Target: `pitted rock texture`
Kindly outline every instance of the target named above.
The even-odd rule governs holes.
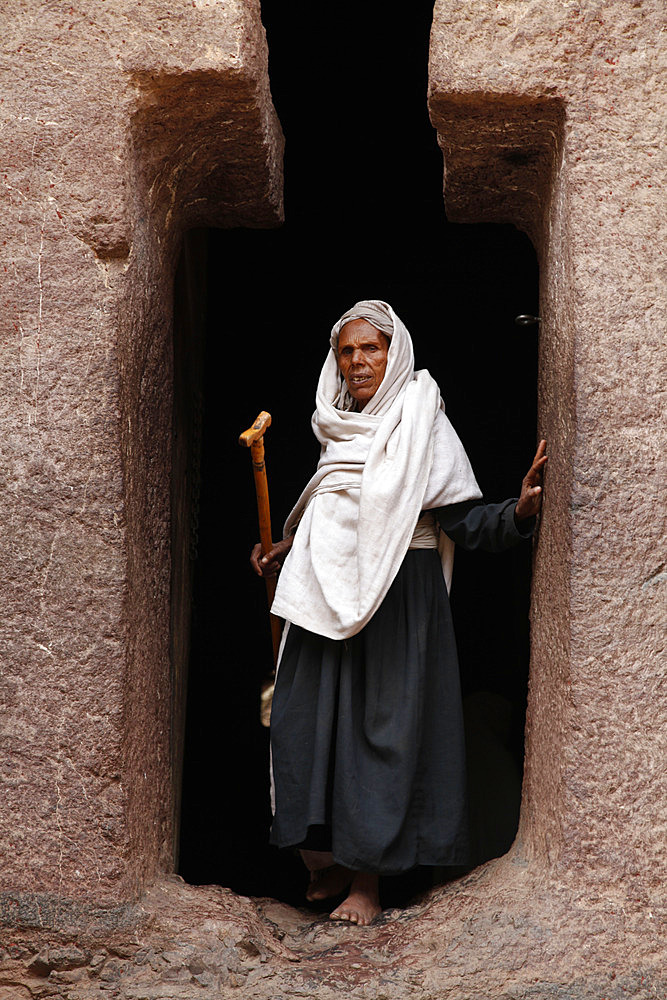
[[[173,863],[173,788],[170,745],[171,683],[169,657],[171,395],[172,391],[172,299],[175,261],[185,229],[202,223],[225,226],[276,226],[282,219],[282,137],[269,94],[266,44],[257,4],[143,0],[62,4],[25,0],[0,9],[2,99],[0,103],[2,310],[0,314],[1,622],[3,721],[0,758],[4,803],[0,824],[2,889],[110,904],[136,896],[145,878]]]
[[[429,103],[445,162],[445,201],[450,219],[512,221],[528,232],[538,251],[541,276],[538,437],[548,438],[550,458],[533,575],[530,689],[521,836],[527,856],[558,866],[597,894],[626,878],[651,895],[665,876],[665,797],[655,792],[664,782],[664,737],[667,707],[658,693],[664,668],[665,526],[660,497],[664,490],[665,250],[666,243],[664,112],[667,100],[667,10],[659,0],[626,4],[621,0],[436,2],[431,42]]]
[[[280,131],[269,101],[265,46],[256,2],[114,0],[93,6],[25,0],[2,13],[2,291],[0,358],[2,433],[2,684],[3,698],[0,904],[3,924],[2,997],[220,997],[410,997],[656,997],[664,995],[664,749],[665,709],[660,697],[665,571],[659,503],[664,476],[661,415],[664,320],[663,261],[667,221],[664,197],[665,6],[659,1],[443,0],[434,7],[429,107],[445,154],[445,197],[451,219],[513,221],[532,234],[541,263],[540,428],[551,444],[547,491],[536,551],[526,772],[520,834],[510,854],[368,929],[341,928],[265,901],[255,906],[223,889],[189,889],[174,879],[150,880],[173,863],[169,655],[169,494],[172,278],[183,229],[200,224],[267,226],[280,222]]]
[[[157,883],[140,902],[141,918],[132,932],[108,937],[104,942],[84,936],[84,941],[63,940],[42,946],[36,954],[29,938],[5,947],[0,962],[0,999],[24,997],[96,1000],[111,996],[125,1000],[183,1000],[241,996],[257,1000],[299,996],[309,998],[424,998],[446,1000],[469,996],[504,998],[544,998],[657,1000],[665,993],[660,964],[666,955],[656,933],[664,910],[629,919],[624,912],[628,899],[622,894],[595,902],[554,883],[531,884],[527,869],[504,872],[496,866],[422,899],[406,910],[388,911],[370,928],[355,928],[330,921],[327,914],[291,908],[271,900],[245,900],[217,887],[191,888],[174,878]],[[513,902],[497,885],[506,886],[508,874],[515,878]]]

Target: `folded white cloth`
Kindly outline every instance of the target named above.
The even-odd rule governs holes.
[[[339,640],[355,635],[370,620],[386,594],[409,547],[421,511],[482,496],[460,440],[446,417],[438,386],[426,369],[415,372],[412,343],[407,329],[388,304],[378,300],[365,300],[346,313],[332,329],[332,346],[320,375],[312,427],[322,447],[318,466],[286,522],[285,535],[297,530],[293,545],[281,571],[272,608],[273,613],[318,634]],[[335,349],[340,328],[352,319],[364,318],[380,328],[372,319],[373,310],[380,310],[386,333],[390,321],[393,329],[384,378],[379,388],[360,413],[339,407],[352,405],[338,370]],[[442,534],[441,547],[444,574],[450,576],[454,545]]]

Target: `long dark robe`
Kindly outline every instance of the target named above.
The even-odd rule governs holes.
[[[463,865],[469,860],[466,808],[465,747],[458,661],[450,607],[439,558],[436,550],[409,550],[379,610],[358,634],[344,641],[328,639],[291,624],[276,681],[271,721],[271,740],[276,806],[270,841],[280,847],[299,846],[332,851],[335,861],[352,869],[391,875],[421,865]],[[435,512],[442,529],[458,544],[469,550],[502,551],[532,534],[533,522],[516,527],[513,498],[497,505],[473,501],[442,508]]]

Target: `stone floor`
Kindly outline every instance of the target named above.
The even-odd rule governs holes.
[[[140,905],[145,915],[131,939],[115,936],[105,947],[71,942],[45,945],[36,954],[29,941],[9,942],[6,933],[0,951],[0,1000],[59,998],[70,1000],[187,1000],[192,997],[207,1000],[233,994],[249,997],[309,996],[322,987],[321,965],[326,966],[328,980],[359,981],[370,971],[363,953],[363,939],[391,920],[406,919],[409,911],[386,912],[371,931],[333,923],[326,912],[300,911],[271,899],[247,900],[219,887],[190,887],[174,876],[151,889]],[[301,967],[304,959],[318,967],[291,976],[288,971],[289,986],[277,984],[282,972]]]
[[[126,928],[98,943],[86,933],[43,936],[3,934],[0,950],[0,1000],[214,1000],[241,995],[246,1000],[287,1000],[291,998],[394,1000],[414,997],[423,1000],[534,1000],[547,997],[556,1000],[663,1000],[667,993],[662,973],[664,954],[658,923],[653,941],[647,939],[647,928],[658,916],[649,910],[644,921],[606,906],[606,912],[573,901],[567,893],[526,896],[536,905],[504,906],[490,894],[484,896],[484,878],[474,875],[455,886],[436,891],[407,909],[386,911],[369,929],[329,921],[327,913],[298,910],[270,899],[248,900],[218,886],[190,887],[176,877],[166,877],[151,888],[139,903],[132,932]]]

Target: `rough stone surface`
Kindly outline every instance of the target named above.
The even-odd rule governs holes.
[[[451,220],[511,221],[529,233],[538,251],[541,275],[539,433],[550,441],[548,491],[535,554],[532,607],[532,659],[521,827],[512,855],[572,885],[597,908],[626,885],[625,915],[652,913],[665,879],[665,700],[659,696],[664,663],[665,583],[664,463],[665,321],[664,249],[666,241],[664,122],[667,60],[663,3],[496,1],[478,4],[449,0],[436,4],[431,46],[429,102],[445,161],[445,202]],[[566,917],[553,936],[591,933]],[[511,883],[504,888],[509,900],[518,898]]]
[[[655,796],[663,777],[665,704],[657,698],[664,631],[664,510],[659,501],[665,478],[664,441],[664,251],[666,236],[664,125],[667,51],[660,43],[667,21],[664,5],[658,2],[485,3],[474,5],[455,1],[437,4],[432,39],[430,104],[445,156],[445,196],[450,216],[471,221],[480,216],[515,221],[530,233],[538,250],[541,270],[540,433],[550,440],[549,490],[537,551],[533,600],[533,652],[528,759],[522,832],[527,850],[564,865],[578,878],[613,880],[626,875],[648,890],[664,876],[664,796]]]
[[[272,226],[280,223],[282,134],[270,101],[266,46],[257,3],[160,2],[56,3],[22,0],[0,9],[1,57],[0,143],[2,299],[0,350],[2,433],[1,633],[3,721],[0,773],[3,788],[1,889],[29,894],[6,904],[28,914],[32,899],[44,898],[46,921],[58,925],[65,900],[80,899],[106,906],[135,896],[147,876],[172,863],[169,637],[169,470],[171,439],[171,302],[175,262],[183,231],[204,221],[215,226]]]
[[[171,279],[182,229],[199,223],[269,225],[279,221],[279,131],[269,103],[263,40],[256,3],[112,2],[95,5],[22,2],[3,15],[2,326],[2,598],[3,782],[0,998],[218,998],[355,997],[656,999],[665,995],[665,705],[660,700],[666,570],[658,500],[665,477],[658,417],[664,410],[664,200],[665,12],[662,0],[444,0],[436,4],[431,46],[430,109],[445,155],[445,196],[450,219],[514,221],[534,239],[541,263],[540,432],[551,442],[548,493],[536,550],[527,760],[520,833],[510,854],[366,929],[349,929],[266,900],[251,902],[216,887],[192,888],[154,872],[169,868],[172,841],[168,655],[169,511],[162,480],[169,467]]]
[[[175,877],[154,884],[135,909],[135,925],[101,938],[87,930],[66,928],[36,953],[33,938],[17,931],[0,955],[0,1000],[56,997],[65,1000],[100,1000],[108,996],[132,1000],[210,1000],[241,995],[256,1000],[282,997],[329,998],[348,996],[363,1000],[379,998],[544,998],[657,1000],[665,993],[660,974],[661,944],[655,932],[660,913],[632,910],[630,897],[622,888],[603,900],[543,877],[537,880],[534,867],[503,859],[404,910],[387,911],[371,928],[354,928],[329,921],[328,915],[296,910],[269,899],[247,900],[218,887],[189,887]],[[507,896],[510,883],[515,897]]]

